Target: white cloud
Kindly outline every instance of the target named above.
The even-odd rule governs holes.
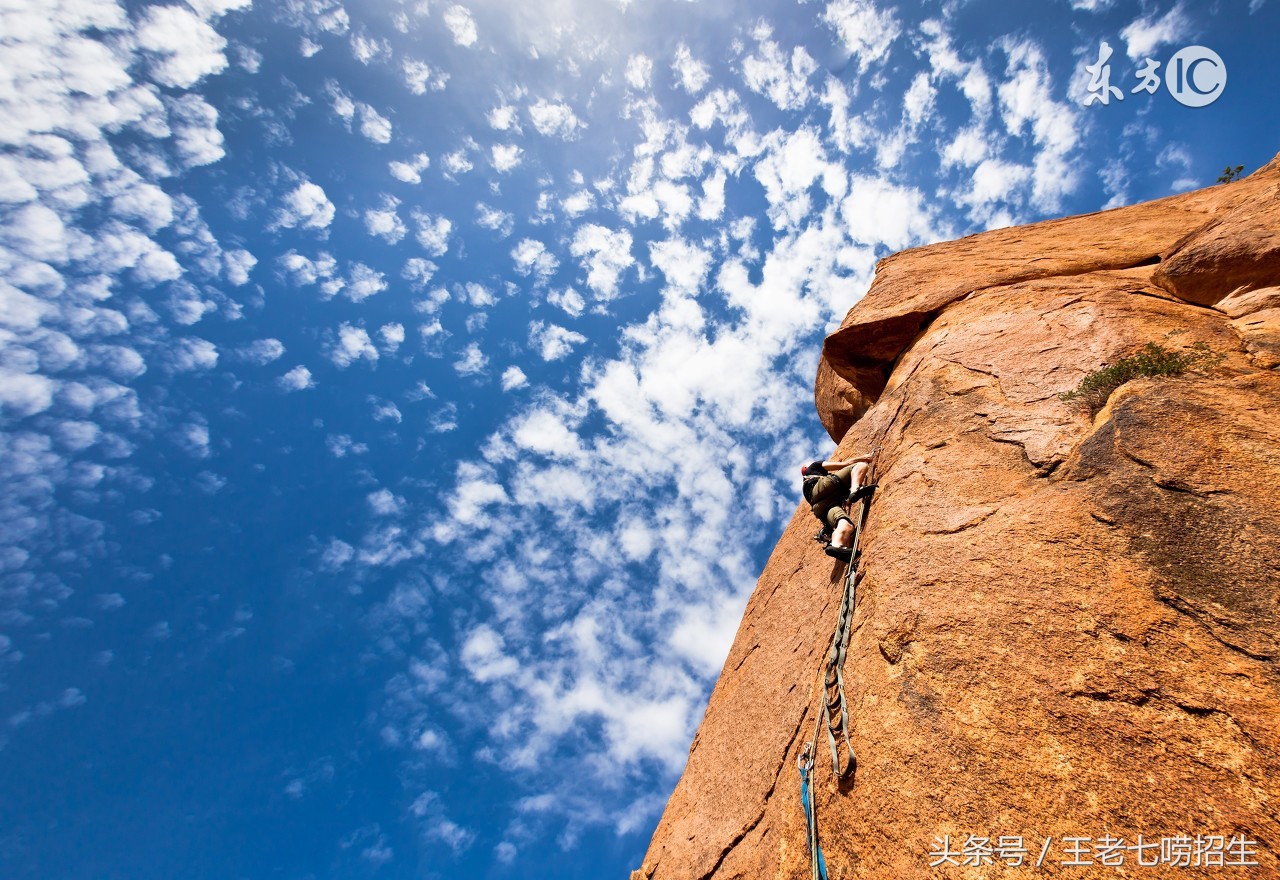
[[[628,84],[634,89],[641,90],[649,87],[651,80],[653,65],[653,60],[642,54],[636,54],[629,57],[625,73],[625,78]]]
[[[402,71],[406,84],[412,93],[416,95],[422,95],[429,91],[441,91],[445,88],[450,77],[448,73],[435,68],[425,62],[414,59],[405,59],[402,63]]]
[[[404,499],[383,488],[367,495],[366,500],[372,512],[378,516],[395,516],[403,512],[405,504]]]
[[[125,220],[139,221],[152,233],[170,225],[174,220],[173,202],[163,190],[154,184],[139,181],[111,200],[111,210],[114,215]]]
[[[712,254],[704,248],[676,238],[650,244],[650,256],[653,266],[662,273],[666,281],[665,295],[675,294],[692,297],[697,295],[703,286],[711,267]]]
[[[127,346],[115,345],[96,345],[91,348],[91,352],[98,365],[110,375],[121,381],[127,381],[145,373],[147,368],[146,361],[136,350]]]
[[[584,299],[580,293],[572,288],[566,288],[561,291],[552,291],[547,296],[547,302],[560,308],[572,317],[578,317],[583,313],[586,304]]]
[[[364,359],[372,362],[378,360],[379,354],[365,329],[344,322],[339,326],[337,342],[330,347],[329,357],[338,368],[345,368],[357,360]]]
[[[482,227],[497,232],[503,237],[510,234],[514,225],[514,216],[509,213],[482,203],[477,203],[477,224]]]
[[[450,153],[446,154],[442,157],[441,162],[444,167],[449,174],[454,176],[466,173],[473,169],[474,165],[469,158],[467,148],[464,147]]]
[[[541,99],[528,108],[528,113],[536,130],[546,136],[556,136],[564,140],[570,140],[576,137],[580,129],[585,127],[584,123],[578,118],[570,106],[563,102],[554,102]]]
[[[31,203],[9,214],[8,221],[0,229],[0,241],[22,254],[35,259],[55,263],[64,263],[69,259],[73,233],[68,230],[59,214],[44,204]],[[155,250],[156,246],[147,238],[132,230],[127,230],[128,240],[139,244],[129,249],[135,254],[125,265],[135,265],[138,254],[146,250]]]
[[[914,127],[928,120],[931,116],[934,109],[934,103],[936,96],[936,90],[932,85],[927,73],[921,72],[914,77],[911,85],[903,98],[904,120]]]
[[[557,259],[546,247],[541,241],[530,239],[522,239],[510,253],[517,272],[524,277],[534,276],[539,282],[545,282],[556,270],[559,264]]]
[[[516,145],[494,145],[491,152],[493,168],[500,173],[508,172],[521,164],[522,149]]]
[[[940,154],[941,165],[944,170],[957,166],[964,168],[972,168],[986,158],[992,146],[982,129],[978,127],[971,127],[958,131],[951,141],[945,145]]]
[[[714,173],[703,180],[702,185],[703,194],[699,200],[697,211],[699,218],[706,220],[716,220],[722,216],[725,205],[725,186],[727,179],[724,169],[717,169]]]
[[[1103,210],[1126,205],[1129,200],[1128,189],[1130,182],[1129,171],[1121,160],[1117,158],[1108,161],[1099,171],[1099,176],[1103,182],[1104,190],[1110,198],[1103,206]]]
[[[353,56],[363,64],[367,65],[376,60],[388,58],[392,55],[392,49],[388,40],[372,37],[364,33],[356,33],[351,36],[350,44]]]
[[[180,371],[190,371],[210,369],[217,365],[218,357],[218,351],[214,343],[193,336],[176,340],[170,352],[170,363],[173,369]]]
[[[418,184],[422,182],[421,172],[430,166],[430,159],[426,153],[419,153],[408,162],[392,161],[389,165],[390,173],[397,179],[405,183]]]
[[[321,568],[328,571],[337,571],[353,559],[355,555],[355,550],[351,545],[334,537],[328,544],[322,554],[320,561]]]
[[[320,279],[331,279],[337,270],[337,262],[330,253],[322,252],[313,260],[291,250],[278,259],[278,264],[293,284],[301,286],[314,284]],[[335,289],[327,296],[337,292]]]
[[[124,597],[118,593],[108,593],[106,594],[99,594],[94,597],[94,604],[99,608],[103,610],[116,610],[126,605],[127,603]]]
[[[331,454],[336,458],[342,458],[348,455],[360,455],[368,452],[367,444],[355,442],[349,435],[331,435],[326,438],[326,445]]]
[[[1162,16],[1154,12],[1132,22],[1121,30],[1121,35],[1126,42],[1126,51],[1129,58],[1135,60],[1148,57],[1160,46],[1187,41],[1191,37],[1193,23],[1184,10],[1182,4],[1178,3]]]
[[[228,282],[235,286],[241,286],[248,283],[251,271],[258,262],[256,257],[247,250],[237,248],[223,251],[223,257],[225,274]]]
[[[504,371],[501,377],[501,386],[503,391],[511,391],[528,385],[527,375],[518,366],[511,366]]]
[[[432,433],[446,433],[457,429],[457,405],[449,401],[429,418],[427,426]]]
[[[1056,92],[1042,50],[1035,42],[1007,40],[1002,44],[1008,57],[1007,80],[998,87],[1002,118],[1009,135],[1020,136],[1029,129],[1033,142],[1038,149],[1033,162],[1031,204],[1041,211],[1057,211],[1064,196],[1075,191],[1079,183],[1080,175],[1073,155],[1083,128],[1078,108],[1055,99]]]
[[[481,625],[472,630],[462,647],[460,654],[461,661],[473,678],[481,682],[512,677],[519,668],[515,660],[505,649],[503,637],[490,627]]]
[[[154,79],[162,85],[180,88],[189,88],[208,75],[222,71],[228,64],[223,52],[227,43],[215,30],[187,9],[179,6],[152,6],[145,9],[135,36],[139,47],[151,56],[150,70]]]
[[[236,56],[236,65],[249,74],[257,74],[261,68],[263,57],[262,53],[244,44],[236,44],[234,49]]]
[[[380,238],[389,244],[394,245],[403,239],[407,232],[406,226],[398,215],[397,211],[399,200],[389,195],[384,194],[381,198],[379,207],[366,210],[364,217],[366,229],[370,235]]]
[[[379,328],[379,334],[385,351],[392,354],[396,352],[405,339],[405,329],[402,323],[388,323]]]
[[[386,144],[390,142],[392,133],[392,125],[389,119],[382,116],[369,104],[358,104],[360,119],[360,130],[363,136],[376,144]]]
[[[755,176],[764,188],[769,207],[769,219],[778,230],[799,226],[810,214],[813,205],[808,191],[820,180],[824,190],[832,199],[844,195],[845,179],[842,165],[829,161],[819,135],[813,128],[803,127],[789,133],[779,131],[771,133],[764,141],[765,150],[755,169]]]
[[[439,797],[434,791],[428,791],[417,798],[410,808],[412,814],[422,820],[422,835],[429,840],[438,840],[448,846],[455,856],[467,850],[474,840],[475,834],[446,816]]]
[[[315,384],[311,373],[306,366],[297,365],[277,379],[277,385],[283,390],[287,392],[299,391],[314,388]]]
[[[210,164],[219,160],[225,155],[223,136],[217,127],[218,114],[216,109],[196,95],[188,94],[169,101],[170,113],[170,125],[175,149],[186,167],[196,167]]]
[[[283,197],[281,206],[276,215],[275,223],[278,227],[312,229],[326,229],[332,221],[335,213],[335,206],[328,199],[323,189],[318,185],[309,181],[304,181]]]
[[[282,356],[286,348],[280,340],[272,338],[260,339],[239,347],[235,352],[236,356],[240,359],[259,366],[273,362]]]
[[[362,302],[368,298],[381,292],[387,288],[387,281],[382,273],[360,262],[356,262],[352,265],[344,293],[350,300],[357,303]]]
[[[186,0],[187,4],[204,19],[212,19],[221,17],[229,12],[249,8],[252,4],[252,0]]]
[[[370,403],[374,404],[374,422],[396,422],[398,426],[403,420],[403,415],[397,406],[389,400],[380,400],[377,398],[370,398]]]
[[[211,454],[211,438],[209,429],[207,425],[199,422],[191,422],[180,427],[173,438],[181,448],[194,458],[201,459],[208,458]]]
[[[461,376],[472,376],[483,372],[488,363],[488,359],[480,349],[478,343],[472,342],[467,346],[453,365],[454,370]]]
[[[478,308],[483,308],[496,304],[497,300],[492,291],[484,285],[477,282],[466,282],[461,289],[467,302]]]
[[[696,94],[702,90],[710,78],[710,73],[703,63],[693,58],[689,48],[684,43],[680,43],[677,48],[676,56],[672,64],[672,69],[677,76],[677,80],[684,90],[690,94]]]
[[[636,261],[631,253],[632,235],[626,230],[611,230],[595,224],[587,224],[578,228],[570,246],[570,252],[587,272],[586,284],[603,300],[616,298],[621,274]]]
[[[108,223],[100,228],[96,243],[100,270],[113,273],[127,268],[134,279],[144,284],[152,285],[179,278],[184,270],[173,255],[159,247],[153,240],[129,227]],[[33,226],[27,234],[39,234],[42,230]],[[48,243],[47,238],[44,242],[30,242],[40,248]]]
[[[575,218],[596,206],[595,197],[589,190],[584,189],[576,192],[564,198],[561,202],[561,208],[568,218]]]
[[[822,19],[837,32],[846,50],[857,60],[860,74],[865,73],[872,64],[880,63],[887,59],[891,46],[901,33],[901,27],[892,9],[880,10],[872,0],[835,0],[827,5]]]
[[[900,186],[881,179],[856,174],[852,176],[849,195],[841,204],[841,216],[847,225],[849,235],[854,241],[872,245],[883,244],[893,251],[935,240],[939,237],[923,194],[914,188]]]
[[[504,131],[511,130],[519,130],[517,108],[508,104],[502,104],[489,110],[486,116],[489,125],[496,130]]]
[[[0,203],[19,204],[35,200],[39,194],[35,187],[24,177],[23,172],[14,158],[7,156],[0,156]]]
[[[443,19],[452,36],[455,43],[460,46],[469,47],[475,44],[478,38],[477,28],[469,10],[461,5],[453,5],[444,12]]]
[[[402,270],[401,277],[409,282],[414,290],[420,290],[428,284],[438,269],[437,265],[429,260],[415,257],[407,260]]]
[[[8,417],[24,417],[45,411],[52,405],[57,383],[45,376],[0,368],[0,413]]]
[[[970,174],[970,187],[957,194],[957,201],[972,208],[971,217],[990,228],[1003,225],[1012,225],[1008,205],[1017,202],[1032,177],[1032,171],[1030,167],[994,158],[983,159]]]
[[[437,257],[444,255],[449,249],[448,239],[453,227],[451,222],[446,217],[433,215],[414,209],[412,213],[412,217],[418,229],[416,239],[419,244],[430,256]]]
[[[570,354],[575,346],[587,342],[584,335],[554,324],[546,324],[541,321],[535,321],[530,324],[529,344],[538,351],[544,361],[553,361],[561,359]]]
[[[330,96],[335,114],[342,120],[349,130],[351,124],[355,117],[357,109],[357,104],[352,97],[342,90],[334,80],[326,81],[326,91]]]
[[[748,56],[742,61],[744,81],[750,89],[766,96],[781,109],[799,109],[809,102],[813,94],[807,79],[817,70],[817,62],[801,47],[796,47],[788,60],[776,43],[769,39],[768,28],[757,28],[758,54]]]
[[[22,330],[30,330],[40,326],[42,319],[56,310],[44,301],[21,291],[4,281],[0,281],[0,325]]]

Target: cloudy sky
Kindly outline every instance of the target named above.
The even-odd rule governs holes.
[[[999,226],[1130,203],[1212,183],[1226,163],[1253,170],[1280,149],[1274,98],[1280,0],[1057,0],[1053,2],[826,0],[66,0],[0,0],[0,875],[13,878],[332,877],[610,877],[638,865],[761,566],[796,502],[795,465],[832,449],[813,413],[811,383],[822,338],[867,289],[876,260],[897,249]],[[1197,110],[1141,88],[1139,70],[1197,43],[1218,52],[1230,76],[1220,99]],[[1090,99],[1088,70],[1110,48],[1108,103]]]

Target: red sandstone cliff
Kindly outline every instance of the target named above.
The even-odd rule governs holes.
[[[856,616],[845,669],[858,767],[853,785],[836,786],[822,745],[815,775],[820,832],[831,878],[1179,876],[1280,877],[1280,293],[1280,157],[1246,180],[1126,208],[987,233],[897,254],[881,262],[872,289],[826,341],[816,383],[818,409],[842,456],[880,444],[879,491],[868,518]],[[779,542],[749,603],[689,757],[636,878],[808,878],[808,858],[796,760],[819,704],[814,685],[840,602],[840,568],[810,540],[816,523],[800,508]],[[1064,867],[1063,837],[1137,839],[1177,835],[1241,835],[1256,842],[1255,868],[1140,868],[1132,851],[1124,867]],[[1181,350],[1201,341],[1228,356],[1210,372],[1126,383],[1096,416],[1058,399],[1089,372],[1150,342]],[[955,848],[969,836],[1023,835],[1033,862],[1046,836],[1055,841],[1042,868],[928,866],[935,839],[949,835]]]

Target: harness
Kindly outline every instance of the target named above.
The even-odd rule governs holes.
[[[813,493],[816,485],[823,475],[814,475],[806,475],[803,479],[802,493],[807,503],[813,504]]]

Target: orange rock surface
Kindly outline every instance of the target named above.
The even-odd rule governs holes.
[[[1245,180],[1140,205],[988,233],[895,254],[881,263],[871,290],[826,341],[815,386],[820,415],[844,455],[880,446],[877,492],[864,535],[863,571],[845,669],[857,770],[852,783],[836,784],[821,740],[814,785],[819,831],[831,879],[1001,876],[1280,878],[1280,372],[1280,158]],[[817,524],[801,506],[772,555],[749,604],[688,760],[635,879],[808,878],[809,863],[796,760],[820,707],[819,675],[840,603],[842,570],[811,539]],[[1177,377],[1139,378],[1120,386],[1098,414],[1058,398],[1090,373],[1151,341],[1179,351],[1201,342],[1225,356],[1217,366]],[[1253,867],[1139,867],[1160,851],[1123,850],[1124,870],[1097,863],[1103,837],[1134,844],[1178,836],[1246,838]],[[970,837],[1022,836],[1029,864],[930,865],[945,839],[958,851]],[[1031,867],[1048,837],[1051,847],[1039,870]]]

